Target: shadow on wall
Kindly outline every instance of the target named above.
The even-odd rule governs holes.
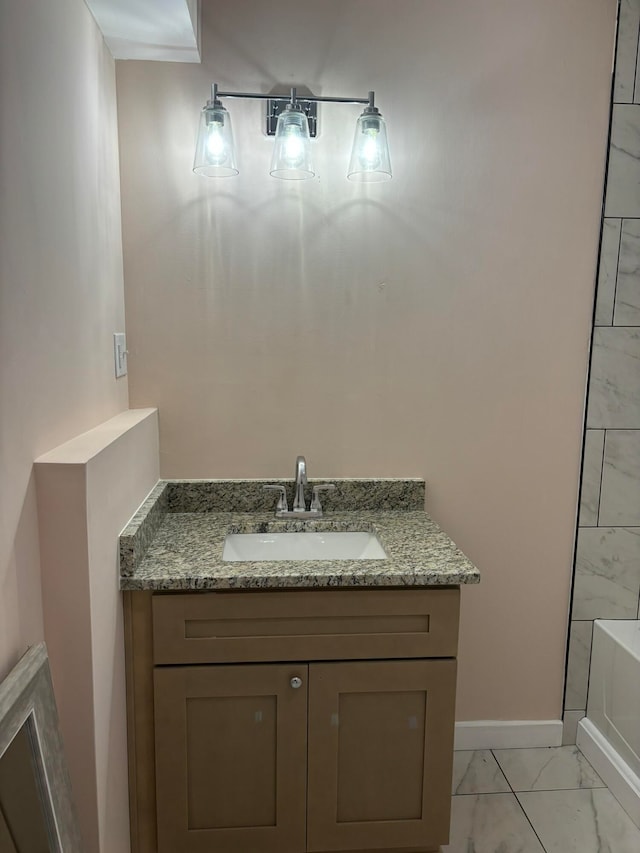
[[[8,536],[9,547],[6,553],[0,555],[2,570],[0,588],[0,669],[0,680],[4,678],[30,645],[42,640],[42,604],[40,572],[40,563],[35,475],[32,470],[26,486],[23,502],[15,526],[15,534],[12,541]],[[3,518],[3,524],[10,525],[11,519]]]

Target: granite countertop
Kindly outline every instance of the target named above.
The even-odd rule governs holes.
[[[337,491],[323,496],[324,518],[316,520],[276,519],[272,508],[277,497],[262,490],[263,484],[276,482],[292,488],[290,481],[159,481],[120,536],[121,590],[180,590],[394,586],[398,587],[471,584],[480,582],[480,572],[424,511],[424,480],[377,480],[333,480]],[[222,552],[226,533],[302,531],[365,531],[375,533],[387,554],[387,560],[328,560],[253,562],[222,562]]]

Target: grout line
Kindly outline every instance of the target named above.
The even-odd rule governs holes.
[[[620,216],[605,216],[603,219],[603,236],[604,234],[604,227],[608,222],[613,223],[618,230],[618,245],[616,249],[616,256],[614,268],[615,272],[615,278],[613,284],[613,295],[611,298],[611,320],[607,323],[595,323],[595,317],[596,311],[594,315],[593,329],[598,329],[604,326],[609,327],[613,326],[613,317],[616,305],[616,288],[618,284],[618,268],[620,261],[620,247],[622,231],[622,224],[625,220]],[[598,265],[598,291],[597,296],[600,295],[600,274],[602,271],[602,256]],[[596,309],[597,307],[597,297],[596,298]]]
[[[623,217],[620,221],[620,231],[618,241],[618,246],[615,267],[615,276],[613,298],[611,309],[611,327],[615,326],[616,305],[618,284],[621,247],[625,219]]]
[[[638,66],[640,46],[640,30],[639,32],[638,39],[636,42],[636,53],[635,57],[634,70],[632,92],[632,103],[635,104],[636,92],[638,73]],[[616,53],[617,51],[617,44],[616,46]]]
[[[601,527],[600,518],[602,502],[602,489],[603,485],[604,463],[606,452],[607,430],[603,429],[603,436],[600,470],[598,500],[596,519],[596,527]]]
[[[514,795],[517,803],[535,835],[539,842],[542,849],[546,853],[550,853],[544,845],[540,836],[536,830],[532,822],[524,808],[516,793],[514,791]]]
[[[516,792],[514,792],[514,796],[517,803],[520,809],[526,820],[529,824],[533,832],[538,840],[543,851],[547,853],[547,849],[544,845],[541,838],[519,799]]]
[[[571,791],[582,790],[586,791],[593,790],[600,790],[608,788],[604,782],[602,784],[589,786],[575,787],[552,788],[542,789],[538,788],[530,790],[526,789],[517,790],[513,792],[516,795],[521,793],[525,794],[532,793],[562,793],[566,791]]]
[[[506,781],[509,786],[511,792],[515,794],[515,792],[504,769],[495,753],[495,749],[491,749],[491,753]]]
[[[454,794],[451,796],[458,798],[466,797],[489,796],[502,796],[506,795],[508,796],[516,792],[508,791],[492,791],[490,792],[478,792],[474,793]]]

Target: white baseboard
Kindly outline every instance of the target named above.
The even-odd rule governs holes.
[[[499,748],[523,748],[557,746],[561,745],[563,724],[561,720],[523,721],[495,721],[488,720],[482,721],[456,722],[455,727],[455,750],[465,750]]]
[[[640,828],[640,779],[620,756],[592,722],[588,718],[584,718],[578,723],[577,745],[635,824]]]

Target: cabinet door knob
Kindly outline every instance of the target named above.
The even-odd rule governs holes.
[[[299,676],[295,676],[291,678],[290,684],[292,688],[297,689],[301,687],[302,685],[302,680]]]

